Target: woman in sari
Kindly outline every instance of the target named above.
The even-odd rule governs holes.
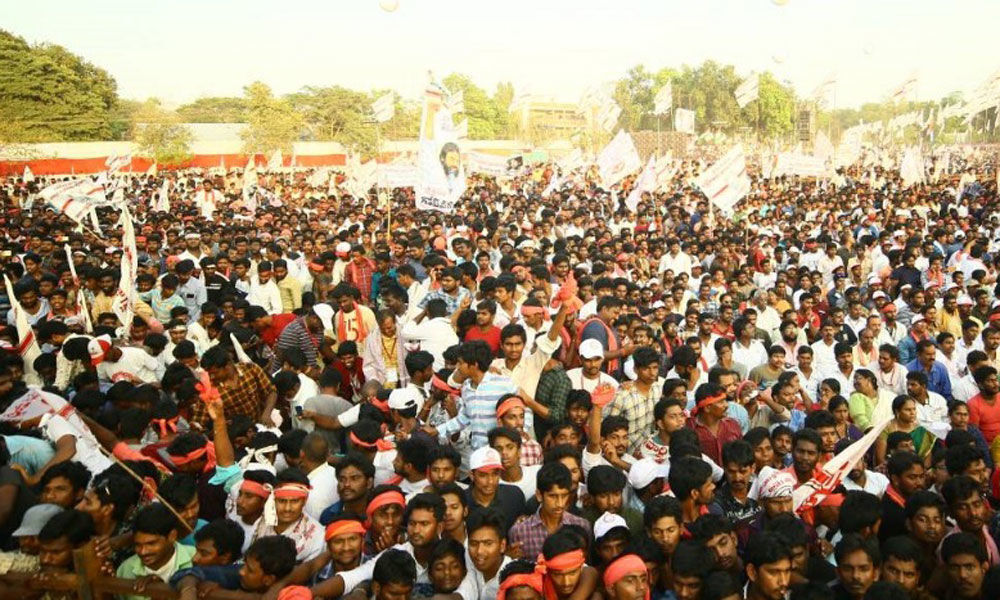
[[[872,371],[865,369],[857,369],[854,374],[854,391],[850,396],[848,402],[849,413],[852,421],[857,428],[864,432],[871,428],[874,424],[872,418],[880,401],[880,396],[877,384],[877,379]]]
[[[922,426],[918,422],[917,418],[916,401],[911,397],[904,395],[899,395],[892,401],[893,418],[877,440],[875,450],[876,464],[882,464],[886,460],[888,435],[895,432],[906,432],[913,441],[915,453],[926,461],[930,455],[936,438]]]

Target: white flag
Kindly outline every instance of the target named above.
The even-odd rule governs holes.
[[[671,110],[672,106],[672,85],[669,81],[659,90],[654,99],[654,113],[660,115],[665,114]]]
[[[890,102],[902,102],[912,100],[915,94],[918,77],[915,72],[909,76],[890,94],[889,99]]]
[[[642,164],[637,150],[631,136],[622,129],[601,152],[596,160],[603,185],[610,188],[628,174],[639,169]]]
[[[154,161],[147,171],[146,174],[148,176],[157,176],[158,174],[158,166],[156,162]]]
[[[114,154],[108,157],[107,158],[105,163],[106,169],[109,175],[113,174],[126,167],[131,165],[132,156],[129,152],[128,154]]]
[[[239,363],[246,364],[253,362],[246,353],[242,346],[236,337],[231,331],[229,335],[231,343],[232,343]]]
[[[900,162],[899,173],[903,183],[906,186],[911,186],[925,181],[923,157],[919,149],[915,146],[911,146],[904,151]]]
[[[39,196],[58,212],[64,214],[78,223],[83,223],[84,219],[90,216],[96,206],[104,206],[109,204],[106,197],[103,185],[86,179],[72,179],[74,180],[61,181],[48,186],[39,192]],[[96,221],[96,217],[91,217],[92,221]]]
[[[24,182],[28,183],[33,182],[35,178],[33,173],[28,165],[25,165],[23,174],[23,178]]]
[[[751,102],[758,99],[759,91],[759,75],[755,74],[749,77],[736,88],[735,93],[735,97],[738,104],[741,109]]]
[[[372,109],[375,121],[382,123],[386,122],[392,119],[394,115],[394,94],[390,92],[376,99],[372,105]]]
[[[158,193],[157,194],[157,198],[154,210],[158,212],[163,212],[170,213],[169,188],[169,178],[165,177]]]
[[[741,146],[735,146],[728,153],[699,175],[695,183],[712,203],[726,214],[730,214],[735,204],[750,191],[751,183],[746,171],[745,157]]]
[[[276,170],[280,169],[283,165],[283,158],[280,149],[276,150],[269,160],[267,166],[268,170]]]
[[[468,139],[468,119],[466,118],[459,122],[455,129],[456,129],[456,136],[460,139]]]
[[[674,118],[675,130],[682,133],[695,134],[695,111],[679,108],[674,110]]]
[[[17,353],[22,357],[24,364],[25,382],[39,385],[43,382],[33,367],[35,359],[41,355],[41,351],[32,328],[29,324],[26,313],[14,293],[13,287],[8,277],[4,273],[4,281],[8,298],[12,308],[18,340]]]
[[[461,112],[465,112],[464,107],[464,90],[459,90],[456,92],[451,94],[448,98],[447,106],[452,113],[453,114]]]
[[[606,131],[613,131],[618,122],[619,117],[622,111],[621,107],[612,101],[605,105],[597,114],[597,124]]]
[[[126,335],[131,329],[136,297],[137,258],[136,239],[132,220],[127,208],[123,207],[120,222],[123,227],[122,241],[123,255],[121,259],[119,287],[112,299],[112,310],[123,324]]]
[[[78,436],[90,440],[96,447],[98,443],[92,432],[81,419],[72,405],[63,398],[56,394],[44,391],[36,386],[29,386],[27,392],[12,403],[0,416],[0,421],[15,422],[19,423],[44,415],[58,415],[65,419],[76,431]]]
[[[637,179],[634,187],[626,198],[625,204],[629,211],[635,212],[642,194],[646,192],[651,192],[655,189],[657,181],[656,164],[655,156],[650,155],[646,165],[640,175]]]
[[[836,455],[822,466],[818,474],[793,491],[793,507],[796,512],[809,509],[818,505],[834,490],[861,459],[880,436],[891,420],[891,411],[888,416],[884,416],[878,420],[873,420],[876,424],[867,434]],[[891,403],[881,400],[878,405],[891,405]]]
[[[84,329],[85,333],[91,333],[93,329],[89,311],[85,299],[85,294],[77,292],[76,297],[76,309],[78,314],[83,321]],[[80,281],[73,260],[72,252],[69,245],[65,243],[64,248],[67,261],[75,287],[79,290],[81,289]]]
[[[416,199],[415,203],[417,210],[433,210],[449,213],[454,211],[456,205],[466,189],[465,167],[462,158],[451,111],[445,102],[446,94],[445,90],[437,84],[431,83],[425,91],[422,113],[419,143],[418,162],[420,173],[419,185],[415,190]]]
[[[819,84],[812,94],[812,98],[822,107],[832,106],[837,80],[837,76],[832,72]]]

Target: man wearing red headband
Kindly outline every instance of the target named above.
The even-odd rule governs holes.
[[[324,548],[324,531],[319,522],[303,512],[310,490],[308,477],[297,469],[289,468],[278,475],[273,493],[276,515],[276,523],[269,523],[269,516],[266,512],[264,521],[255,533],[254,539],[272,535],[282,535],[291,539],[295,544],[297,561],[305,561],[316,557]]]
[[[721,456],[722,446],[728,442],[742,439],[742,432],[738,423],[734,420],[726,416],[728,405],[726,393],[718,384],[706,383],[698,386],[695,395],[695,406],[688,421],[688,427],[694,429],[698,436],[703,453],[716,464],[720,464],[722,460]]]
[[[605,570],[603,580],[606,596],[610,600],[649,600],[650,594],[648,582],[646,563],[636,554],[624,554],[609,564]]]
[[[525,401],[519,396],[511,394],[501,397],[497,403],[497,421],[500,426],[507,427],[519,432],[521,438],[520,451],[520,465],[525,466],[541,465],[542,460],[542,446],[529,435],[526,429],[526,421],[527,407]]]

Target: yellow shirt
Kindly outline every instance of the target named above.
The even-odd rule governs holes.
[[[284,279],[276,282],[281,297],[282,309],[283,313],[290,313],[302,307],[302,284],[295,278],[290,275],[286,275]]]

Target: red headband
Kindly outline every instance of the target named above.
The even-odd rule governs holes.
[[[247,492],[265,499],[269,497],[271,493],[271,486],[263,484],[253,481],[244,479],[239,490]]]
[[[449,385],[445,380],[441,379],[438,375],[434,374],[431,379],[431,383],[432,387],[434,387],[451,395],[456,395],[460,393],[460,390]]]
[[[707,406],[726,399],[726,395],[724,392],[711,396],[707,397],[698,402],[691,413],[695,414],[695,415]]]
[[[388,451],[394,449],[395,445],[391,442],[380,438],[373,442],[366,442],[357,437],[355,433],[352,430],[348,435],[351,442],[357,447],[370,450],[375,449],[378,451]]]
[[[604,573],[603,580],[605,586],[611,586],[627,575],[635,573],[647,574],[647,568],[645,562],[638,556],[634,554],[626,554],[611,563],[606,569]],[[651,595],[647,586],[645,598],[648,600]]]
[[[546,560],[543,554],[539,554],[536,560],[536,564],[535,573],[546,574],[550,571],[570,571],[582,567],[585,563],[585,556],[583,550],[579,549],[555,555],[552,559]],[[543,595],[546,600],[557,600],[558,595],[550,576],[545,576],[543,579]]]
[[[325,540],[328,541],[336,536],[348,534],[359,534],[363,536],[367,531],[359,521],[349,519],[334,522],[328,525],[325,532]]]
[[[373,515],[376,510],[384,506],[395,504],[405,507],[405,498],[400,492],[394,491],[386,491],[373,498],[366,508],[366,514],[367,518],[366,527],[370,528]]]
[[[543,593],[543,575],[538,571],[528,574],[517,574],[504,579],[499,588],[497,595],[497,600],[505,600],[507,590],[515,587],[526,586],[530,587],[540,594]]]
[[[502,402],[496,409],[496,417],[501,417],[506,413],[511,410],[518,407],[524,409],[526,405],[520,397],[514,396]]]
[[[543,307],[530,306],[522,305],[520,309],[521,314],[526,317],[541,314],[545,320],[549,320],[551,318],[547,309]]]
[[[309,496],[310,486],[298,483],[283,483],[274,490],[274,495],[276,499],[281,498],[305,498]]]
[[[384,413],[389,414],[390,411],[387,400],[380,400],[376,398],[371,398],[369,401],[370,403]]]
[[[191,451],[184,455],[170,455],[171,462],[175,465],[180,466],[194,461],[206,455],[208,451],[208,443],[205,446]]]

